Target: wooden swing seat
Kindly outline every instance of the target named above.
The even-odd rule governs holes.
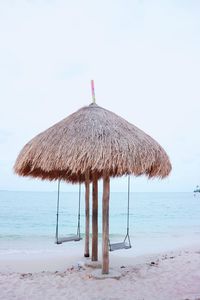
[[[56,240],[56,244],[61,244],[65,242],[78,241],[80,241],[82,238],[78,235],[71,235],[73,236],[65,237],[61,237]]]
[[[131,245],[129,245],[125,242],[121,242],[119,243],[115,243],[109,244],[109,248],[111,248],[108,250],[112,251],[124,249],[130,249],[131,247]]]

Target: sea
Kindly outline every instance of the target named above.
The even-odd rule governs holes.
[[[18,252],[25,249],[28,251],[37,251],[55,244],[57,192],[35,192],[13,191],[0,191],[0,254]],[[147,239],[162,240],[168,240],[173,237],[176,239],[193,240],[200,241],[200,196],[192,193],[138,193],[130,193],[130,237],[133,242]],[[110,217],[109,221],[110,233],[110,240],[117,241],[122,241],[126,234],[127,226],[127,194],[114,192],[110,196]],[[79,197],[78,193],[74,193],[62,192],[60,196],[59,227],[59,236],[68,236],[72,234],[76,234],[78,218],[78,205]],[[81,195],[81,208],[80,212],[81,232],[82,237],[84,238],[84,231],[85,219],[84,192]],[[99,239],[101,239],[102,225],[102,193],[99,193]]]

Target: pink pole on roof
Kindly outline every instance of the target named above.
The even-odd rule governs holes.
[[[91,87],[92,95],[93,103],[96,103],[95,95],[94,84],[94,80],[91,80]]]

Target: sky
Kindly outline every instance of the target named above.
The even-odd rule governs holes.
[[[97,104],[113,111],[149,134],[160,143],[169,155],[173,168],[170,176],[164,180],[148,180],[144,177],[132,178],[132,191],[141,192],[167,192],[192,191],[196,185],[200,183],[200,140],[199,136],[200,88],[199,84],[200,72],[200,2],[192,0],[170,0],[166,1],[142,0],[105,0],[99,1],[93,0],[61,0],[23,0],[0,0],[0,190],[54,191],[57,184],[28,178],[21,178],[13,173],[13,166],[18,153],[27,142],[37,134],[59,121],[83,106],[91,103],[90,79],[94,79]],[[125,191],[127,185],[126,178],[111,180],[111,191]],[[63,191],[75,191],[78,186],[63,185]]]

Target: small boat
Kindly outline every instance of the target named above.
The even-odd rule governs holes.
[[[200,188],[197,184],[195,191],[194,189],[194,193],[200,193]]]

